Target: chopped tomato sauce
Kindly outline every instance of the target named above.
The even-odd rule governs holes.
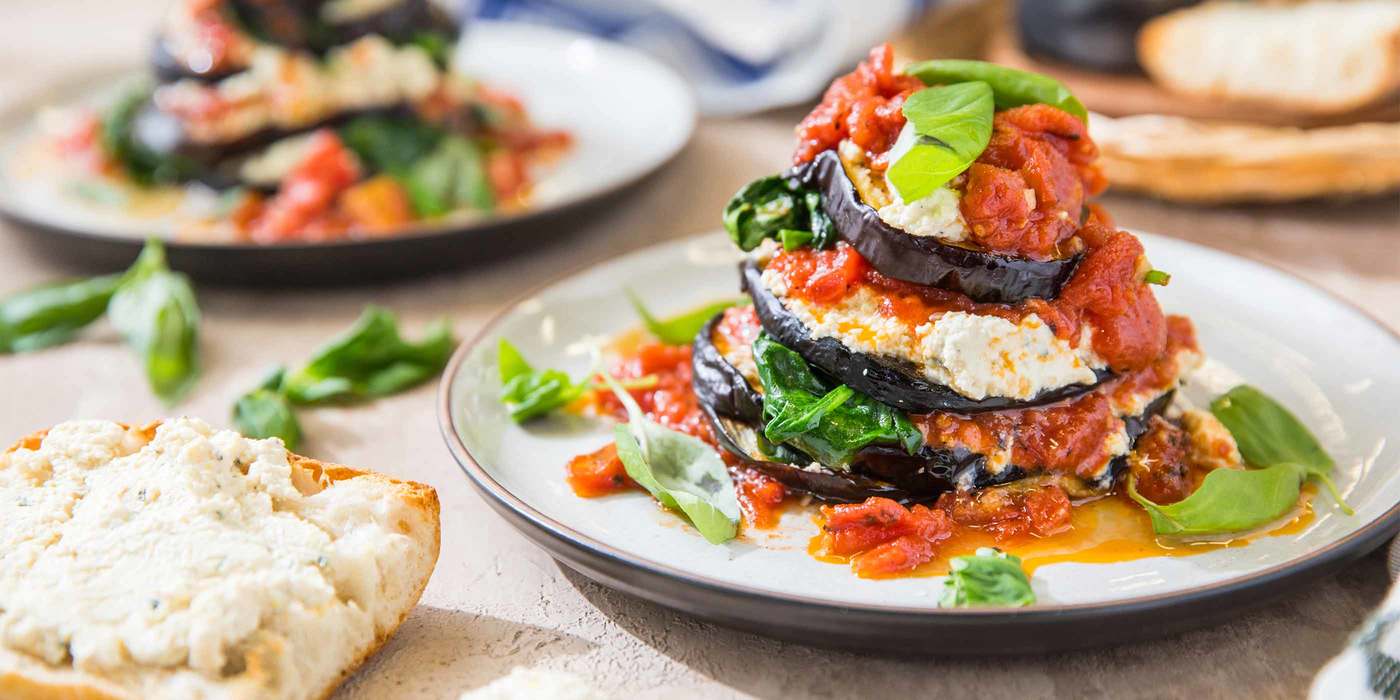
[[[933,559],[938,545],[952,536],[956,524],[945,510],[918,505],[907,508],[888,498],[872,497],[861,503],[821,507],[827,551],[831,554],[852,557],[852,568],[859,576],[871,578],[888,577],[909,571]]]
[[[853,248],[843,242],[826,251],[809,248],[778,252],[768,265],[785,280],[789,295],[818,304],[835,304],[865,287],[881,298],[880,313],[914,327],[928,322],[936,314],[952,311],[998,316],[1016,322],[1035,312],[1062,338],[1074,342],[1080,338],[1082,323],[1093,325],[1092,347],[1116,371],[1132,371],[1146,366],[1161,355],[1166,345],[1166,322],[1151,290],[1141,279],[1144,252],[1140,242],[1129,233],[1090,225],[1083,230],[1091,247],[1056,300],[1031,299],[1014,305],[978,303],[959,293],[889,278],[876,270]]]
[[[1169,388],[1177,379],[1177,353],[1197,349],[1193,328],[1188,318],[1173,315],[1166,323],[1171,328],[1170,341],[1162,354],[1147,366],[1112,380],[1101,389],[1067,401],[1040,408],[964,415],[941,413],[911,416],[911,420],[923,433],[927,442],[932,446],[962,447],[984,454],[991,454],[1006,449],[1010,463],[1026,468],[1088,477],[1096,474],[1109,456],[1108,434],[1119,429],[1120,420],[1114,409],[1114,402]]]
[[[332,130],[322,130],[315,134],[303,158],[285,177],[277,193],[268,203],[264,211],[252,224],[250,234],[254,241],[265,243],[281,241],[295,236],[330,237],[343,233],[350,223],[349,217],[332,210],[336,197],[360,179],[359,163]]]
[[[655,376],[655,383],[628,390],[648,418],[666,427],[695,436],[714,446],[715,440],[708,422],[700,409],[692,384],[691,347],[646,343],[626,353],[612,368],[613,375],[623,381]],[[779,482],[744,464],[728,453],[721,451],[736,487],[736,492],[747,527],[770,528],[777,524],[787,493],[786,488]],[[601,450],[574,458],[568,465],[568,480],[577,495],[584,497],[601,495],[636,486],[627,476],[613,444]],[[623,421],[628,419],[625,408],[611,391],[599,390],[593,394],[599,412]],[[734,320],[729,323],[734,332],[757,336],[757,330],[744,330],[742,306],[730,310]]]
[[[636,486],[635,482],[628,477],[623,464],[618,456],[615,444],[609,444],[597,451],[577,456],[571,459],[567,467],[567,481],[577,496],[588,498],[603,496],[629,489]]]
[[[725,310],[720,322],[716,326],[716,346],[723,352],[726,348],[750,345],[755,341],[762,328],[755,309],[752,305],[745,305],[731,307]]]
[[[872,49],[867,58],[851,73],[836,79],[826,91],[821,102],[802,121],[797,128],[798,146],[793,158],[794,165],[809,161],[819,153],[836,147],[842,140],[849,139],[866,151],[873,169],[882,171],[887,165],[883,156],[893,145],[906,120],[902,113],[903,104],[908,95],[924,87],[923,82],[914,77],[895,72],[892,46],[883,44]]]
[[[1051,259],[1064,255],[1063,244],[1077,232],[1086,198],[1101,193],[1108,183],[1094,164],[1098,149],[1089,137],[1085,123],[1064,111],[1046,104],[1032,104],[996,113],[989,145],[969,170],[961,210],[969,225],[971,239],[986,249],[1040,259]]]
[[[1175,503],[1187,497],[1194,490],[1187,458],[1187,436],[1180,427],[1160,417],[1153,417],[1147,432],[1140,438],[1135,448],[1135,455],[1128,461],[1136,492],[1149,500],[1159,504]]]

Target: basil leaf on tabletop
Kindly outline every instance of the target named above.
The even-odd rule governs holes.
[[[908,120],[904,131],[892,150],[892,162],[885,176],[904,202],[912,202],[928,195],[966,170],[986,148],[991,137],[994,108],[992,89],[986,82],[975,81],[922,89],[909,96],[901,109]]]
[[[107,275],[98,277],[39,286],[13,295],[0,301],[0,353],[28,352],[67,342],[80,330],[102,316],[106,311],[110,300],[122,280],[123,275]]]
[[[604,374],[603,379],[627,409],[630,422],[614,426],[614,438],[619,456],[629,476],[666,507],[679,511],[691,522],[706,540],[714,544],[725,542],[737,536],[740,512],[734,485],[723,461],[712,447],[695,437],[666,428],[647,419],[629,393],[611,376]]]
[[[168,404],[178,401],[193,385],[199,373],[199,327],[201,316],[193,291],[186,277],[167,268],[163,244],[151,238],[131,268],[123,277],[108,306],[108,315],[113,325],[144,361],[148,379],[155,393]]]
[[[847,464],[858,449],[873,443],[899,445],[912,455],[923,445],[923,436],[904,414],[844,386],[829,387],[816,376],[799,354],[775,341],[765,333],[760,333],[753,346],[753,353],[764,395],[764,437],[773,442],[788,442],[825,465],[838,468]]]
[[[1265,525],[1280,518],[1296,505],[1305,476],[1304,468],[1292,463],[1282,463],[1263,469],[1216,469],[1210,472],[1192,494],[1178,502],[1165,505],[1155,504],[1137,493],[1133,479],[1128,480],[1128,495],[1147,510],[1157,534],[1185,536],[1215,534],[1245,531]]]
[[[489,211],[494,208],[494,194],[487,177],[484,158],[476,143],[460,136],[452,135],[444,138],[431,153],[417,162],[400,179],[417,214],[427,217],[439,216],[464,207],[482,211]]]
[[[940,607],[977,607],[988,606],[1021,607],[1034,604],[1036,599],[1028,578],[1018,557],[1000,551],[994,548],[984,547],[976,550],[975,555],[955,557],[950,562],[950,571],[945,581],[943,594],[939,602]]]
[[[725,227],[735,244],[746,252],[752,250],[768,238],[780,239],[784,230],[811,232],[811,244],[817,248],[825,248],[835,241],[834,225],[822,207],[820,193],[795,188],[781,175],[773,175],[750,182],[732,197],[725,207],[723,217]]]
[[[406,341],[400,335],[396,316],[386,309],[372,305],[367,307],[351,329],[323,346],[306,365],[286,376],[281,388],[289,400],[297,404],[310,404],[362,400],[392,394],[424,382],[440,373],[457,344],[449,324],[444,319],[432,324],[418,343]]]
[[[1248,385],[1239,385],[1218,397],[1211,404],[1211,411],[1230,432],[1237,442],[1241,455],[1248,464],[1258,467],[1267,467],[1287,463],[1301,467],[1307,477],[1316,479],[1324,485],[1342,509],[1350,516],[1354,512],[1342,498],[1331,478],[1334,461],[1312,434],[1291,412],[1265,394]]]
[[[296,449],[301,439],[301,428],[290,403],[280,389],[285,377],[285,368],[279,368],[257,388],[240,397],[233,408],[233,424],[242,435],[252,438],[280,438],[288,450]]]
[[[1047,76],[982,61],[953,59],[936,59],[913,64],[906,68],[905,72],[918,78],[928,85],[950,84],[971,81],[980,81],[989,85],[993,91],[996,108],[1002,110],[1024,105],[1042,103],[1057,107],[1087,122],[1088,114],[1082,103],[1060,82]]]
[[[629,288],[624,288],[625,293],[636,312],[649,332],[668,345],[690,345],[704,325],[716,314],[739,303],[737,300],[715,302],[685,313],[665,319],[658,319],[644,306],[640,298]]]
[[[500,399],[506,406],[515,422],[522,423],[564,406],[580,398],[590,387],[586,382],[574,383],[566,373],[554,369],[536,370],[530,365],[516,347],[503,338],[498,343],[498,367],[502,384]]]

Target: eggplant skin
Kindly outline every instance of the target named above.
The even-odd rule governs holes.
[[[692,373],[694,390],[701,405],[712,409],[719,415],[753,424],[762,422],[762,397],[749,383],[739,370],[724,358],[713,341],[714,333],[725,312],[720,312],[704,325],[693,344],[692,353]]]
[[[863,202],[834,149],[817,154],[812,161],[795,167],[786,174],[793,185],[820,191],[823,208],[834,223],[838,235],[853,247],[878,271],[892,278],[961,293],[978,302],[995,303],[1014,303],[1030,298],[1054,299],[1082,260],[1082,253],[1059,260],[1039,261],[987,252],[945,243],[935,238],[910,234],[884,222],[875,209]]]
[[[1114,375],[1108,370],[1096,370],[1097,381],[1093,384],[1077,384],[1048,390],[1030,399],[1020,400],[1003,397],[972,399],[963,396],[946,386],[931,382],[870,355],[853,351],[832,337],[814,338],[801,320],[789,312],[776,297],[764,287],[758,267],[751,259],[741,263],[742,285],[752,299],[759,319],[765,330],[782,344],[794,350],[810,363],[836,380],[881,402],[910,413],[952,412],[971,413],[1032,407],[1052,403],[1084,394]]]

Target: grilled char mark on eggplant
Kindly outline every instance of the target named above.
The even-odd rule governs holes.
[[[1095,370],[1095,384],[1075,384],[1048,390],[1030,399],[1021,400],[1004,397],[968,398],[947,387],[913,375],[873,356],[852,351],[833,337],[814,338],[801,320],[787,310],[763,284],[760,271],[754,261],[746,260],[741,265],[742,285],[753,300],[755,310],[765,331],[781,343],[797,352],[809,363],[837,380],[886,404],[910,413],[952,412],[959,413],[974,413],[1039,406],[1082,395],[1113,376],[1108,370]]]
[[[832,502],[857,502],[876,494],[906,503],[933,500],[956,485],[968,490],[1003,485],[1041,472],[1010,464],[993,473],[987,466],[988,457],[965,448],[937,449],[925,445],[912,457],[898,447],[871,445],[859,451],[849,471],[805,468],[770,460],[760,453],[758,437],[762,429],[762,396],[719,350],[713,337],[722,313],[706,324],[694,342],[692,361],[694,387],[700,407],[705,414],[721,447],[789,487]],[[1176,393],[1170,389],[1150,402],[1140,415],[1123,417],[1129,446],[1135,445],[1153,416],[1162,415]],[[1097,478],[1084,484],[1085,489],[1096,492],[1106,491],[1126,464],[1126,455],[1113,458]]]
[[[826,150],[811,161],[793,168],[786,173],[791,184],[820,192],[823,208],[832,221],[839,236],[851,245],[881,273],[893,278],[961,293],[978,302],[997,303],[1014,303],[1030,298],[1054,299],[1082,259],[1082,253],[1060,260],[1038,261],[982,251],[946,243],[932,237],[913,235],[885,223],[874,208],[862,201],[835,150]]]

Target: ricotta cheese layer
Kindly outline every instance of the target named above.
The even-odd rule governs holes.
[[[419,546],[400,531],[411,518],[404,505],[363,477],[339,481],[321,489],[293,482],[308,473],[293,470],[281,441],[247,439],[231,431],[217,431],[197,419],[175,419],[162,424],[148,443],[141,432],[107,421],[75,421],[54,427],[37,447],[0,456],[0,645],[57,665],[111,675],[137,668],[171,668],[218,679],[254,665],[282,688],[305,688],[317,672],[371,643],[378,630],[392,629],[398,614],[391,606],[401,569]]]
[[[926,379],[948,387],[974,401],[993,396],[1027,400],[1045,391],[1075,384],[1090,384],[1096,381],[1095,370],[1107,367],[1088,342],[1093,330],[1086,326],[1077,344],[1061,338],[1036,314],[1029,314],[1018,323],[999,317],[952,311],[939,314],[916,326],[884,313],[879,295],[863,287],[836,304],[822,305],[787,296],[788,289],[781,275],[766,269],[762,275],[763,284],[805,325],[814,338],[832,337],[853,351],[885,357],[913,365]]]
[[[893,201],[877,210],[880,217],[887,224],[916,236],[931,237],[950,242],[961,242],[967,238],[968,228],[960,209],[961,193],[948,187],[940,187],[928,195],[912,202],[904,202],[891,187]]]

